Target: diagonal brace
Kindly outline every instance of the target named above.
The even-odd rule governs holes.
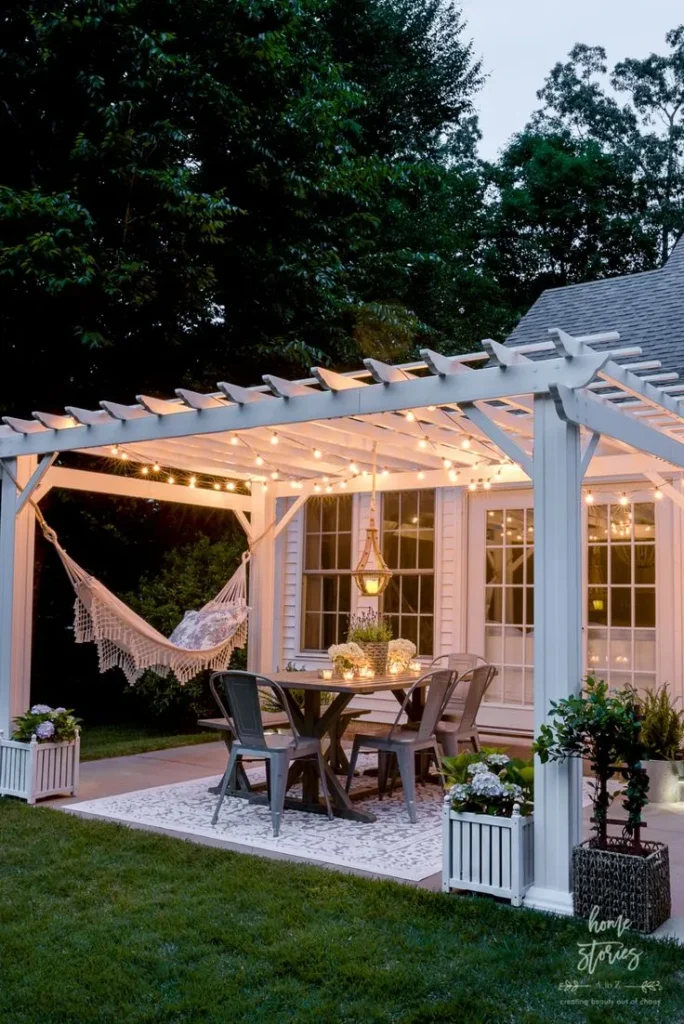
[[[509,434],[489,418],[483,410],[474,404],[461,401],[459,405],[464,415],[472,422],[498,447],[515,462],[519,464],[531,480],[533,476],[533,460],[523,449],[519,447]]]

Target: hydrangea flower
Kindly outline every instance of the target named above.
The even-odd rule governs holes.
[[[54,709],[54,713],[56,714],[60,714],[65,713],[67,709],[63,707],[58,707]]]
[[[500,798],[503,794],[503,785],[496,774],[489,771],[477,772],[473,777],[471,784],[471,790],[474,796],[493,798]]]
[[[503,798],[508,800],[519,801],[523,798],[523,790],[519,785],[508,782],[503,784]]]
[[[454,800],[460,802],[467,800],[470,795],[470,785],[463,783],[453,785],[449,793],[450,797]]]
[[[55,728],[52,722],[46,721],[38,724],[35,730],[36,736],[41,740],[49,739],[55,734]]]
[[[487,764],[483,762],[475,762],[468,765],[467,770],[468,774],[473,775],[473,776],[481,773],[490,771]]]
[[[30,710],[30,714],[46,714],[50,713],[53,709],[49,706],[44,704],[37,704],[32,706]]]
[[[501,753],[488,754],[486,758],[486,763],[491,766],[503,768],[509,764],[511,760],[507,754]]]

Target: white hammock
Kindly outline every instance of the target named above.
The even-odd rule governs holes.
[[[99,581],[84,571],[62,548],[55,534],[37,509],[37,516],[44,534],[53,545],[65,568],[76,594],[74,621],[75,638],[77,643],[92,642],[97,646],[100,672],[104,672],[117,665],[132,685],[148,668],[165,677],[171,670],[182,685],[204,669],[223,670],[227,668],[234,649],[244,646],[247,636],[249,608],[247,604],[246,570],[249,554],[245,553],[237,570],[220,592],[199,611],[189,611],[168,639],[127,606]]]

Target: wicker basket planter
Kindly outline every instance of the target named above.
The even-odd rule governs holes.
[[[376,675],[385,675],[387,668],[389,643],[387,641],[379,642],[369,642],[357,641],[358,645],[363,651],[371,668]]]
[[[599,849],[595,840],[587,840],[573,849],[573,902],[575,916],[589,918],[593,907],[599,907],[601,919],[616,920],[621,914],[630,921],[632,929],[645,933],[651,933],[671,916],[671,902],[668,846],[655,842],[643,842],[645,857],[623,852],[620,839],[608,840],[612,848]]]
[[[485,893],[509,899],[514,906],[520,906],[524,895],[534,881],[533,816],[521,816],[517,805],[511,818],[451,810],[449,799],[444,801],[443,832],[443,867],[442,888],[446,893],[454,889]]]
[[[13,796],[24,799],[31,805],[40,799],[59,794],[75,795],[78,788],[79,776],[80,738],[78,734],[74,740],[61,742],[38,742],[35,735],[29,743],[17,740],[6,740],[0,736],[0,796]]]

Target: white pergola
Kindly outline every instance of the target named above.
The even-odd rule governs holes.
[[[95,411],[67,406],[63,415],[36,411],[29,420],[6,416],[0,431],[0,729],[8,731],[12,721],[29,703],[35,503],[56,487],[205,506],[234,512],[246,533],[252,549],[250,592],[251,667],[267,673],[273,669],[276,539],[312,493],[369,492],[373,451],[378,452],[378,491],[454,486],[472,489],[533,483],[535,516],[535,730],[546,720],[550,701],[579,691],[582,678],[580,502],[583,477],[618,480],[643,476],[681,506],[684,496],[668,482],[684,469],[684,424],[677,396],[684,388],[654,360],[640,360],[641,349],[620,347],[617,332],[576,338],[552,328],[548,340],[515,348],[485,340],[482,351],[449,357],[425,349],[420,362],[395,366],[369,359],[360,371],[342,374],[316,367],[309,378],[291,381],[265,374],[263,385],[247,389],[223,381],[216,392],[203,394],[180,388],[172,400],[140,395],[132,406],[103,401]],[[535,821],[535,883],[526,900],[531,907],[570,913],[569,851],[581,837],[581,781],[579,764],[537,766]],[[71,451],[102,458],[102,472],[54,465],[58,456]],[[124,459],[139,475],[111,472],[113,459]]]

